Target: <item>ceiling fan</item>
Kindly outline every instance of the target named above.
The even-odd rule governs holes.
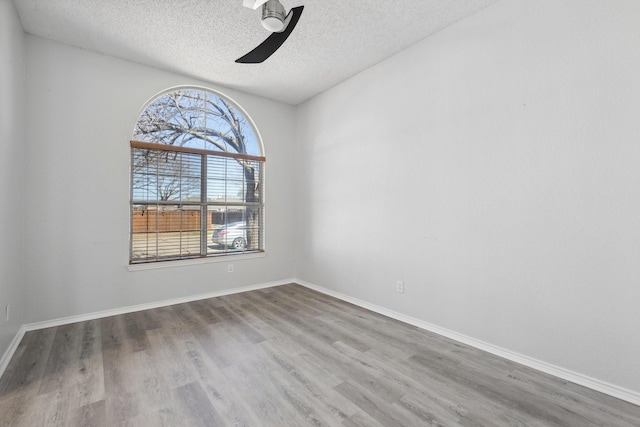
[[[261,21],[264,28],[273,33],[270,36],[250,52],[235,61],[237,63],[261,63],[272,55],[287,39],[295,27],[302,13],[304,6],[293,7],[285,17],[285,7],[277,0],[243,0],[243,6],[254,9],[262,6],[262,16]]]

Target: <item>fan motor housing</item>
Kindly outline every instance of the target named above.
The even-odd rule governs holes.
[[[269,0],[262,5],[262,17],[261,21],[264,28],[272,32],[278,32],[282,31],[284,27],[285,17],[286,13],[283,5],[277,0]]]

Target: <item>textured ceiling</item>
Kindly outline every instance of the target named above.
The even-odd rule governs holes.
[[[75,46],[156,67],[295,105],[333,86],[367,68],[496,1],[490,0],[281,0],[287,12],[291,7],[305,5],[304,12],[294,32],[280,49],[262,64],[235,64],[235,60],[255,47],[270,34],[259,23],[260,11],[242,7],[242,0],[13,0],[26,32]]]

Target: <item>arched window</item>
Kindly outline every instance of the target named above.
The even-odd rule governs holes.
[[[131,217],[130,264],[257,252],[264,250],[263,180],[265,159],[260,138],[252,123],[241,108],[223,95],[205,89],[189,87],[172,90],[158,95],[147,104],[137,120],[131,142]]]

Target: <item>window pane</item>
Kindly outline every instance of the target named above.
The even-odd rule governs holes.
[[[134,149],[132,160],[132,199],[138,201],[146,200],[151,201],[200,201],[201,193],[201,155],[158,150]]]
[[[148,105],[139,118],[134,131],[133,140],[216,151],[221,151],[254,155],[261,155],[261,150],[253,127],[236,106],[213,93],[195,89],[180,89],[160,96]],[[186,132],[195,127],[206,129],[215,129],[216,133],[208,133]],[[221,137],[216,135],[225,135]]]
[[[184,177],[180,180],[181,192],[181,200],[186,201],[199,202],[201,199],[201,178],[184,178]]]
[[[213,202],[226,203],[226,193],[227,185],[225,180],[221,179],[207,179],[207,200]]]
[[[140,201],[147,201],[158,200],[157,187],[158,189],[157,181],[157,177],[148,175],[134,175],[132,179],[132,196],[133,200]]]
[[[157,160],[153,157],[154,151],[142,149],[132,149],[132,196],[133,200],[157,200]]]
[[[262,167],[263,163],[258,161],[247,161],[245,166],[246,170],[245,177],[245,183],[243,195],[244,202],[262,202]]]
[[[263,248],[263,236],[262,232],[263,226],[263,209],[259,206],[245,206],[245,217],[247,241],[247,250],[257,250]]]
[[[210,243],[208,247],[208,254],[219,253],[237,252],[246,250],[248,239],[246,231],[245,211],[244,207],[231,207],[209,206],[208,213],[211,218],[211,228],[207,231],[210,238]]]
[[[200,254],[200,211],[198,206],[162,205],[134,205],[132,212],[132,252],[131,256],[133,261],[167,259],[189,257]]]
[[[207,177],[214,179],[226,179],[226,166],[229,159],[224,157],[209,156],[207,160]]]
[[[201,233],[200,227],[201,215],[199,206],[185,206],[181,211],[181,231],[180,235],[181,239],[180,252],[180,257],[188,257],[198,255],[200,255]]]
[[[157,243],[156,234],[158,227],[156,206],[152,205],[134,204],[132,208],[132,217],[131,260],[144,260],[157,258]]]
[[[200,155],[185,153],[181,153],[181,167],[180,171],[182,177],[188,177],[201,178],[201,157]]]
[[[247,161],[248,160],[229,158],[212,156],[208,156],[207,165],[208,188],[207,193],[207,199],[211,201],[221,201],[235,203],[243,203],[247,200],[246,195],[247,188],[256,188],[255,185],[260,181],[253,178],[259,176],[259,162]]]

